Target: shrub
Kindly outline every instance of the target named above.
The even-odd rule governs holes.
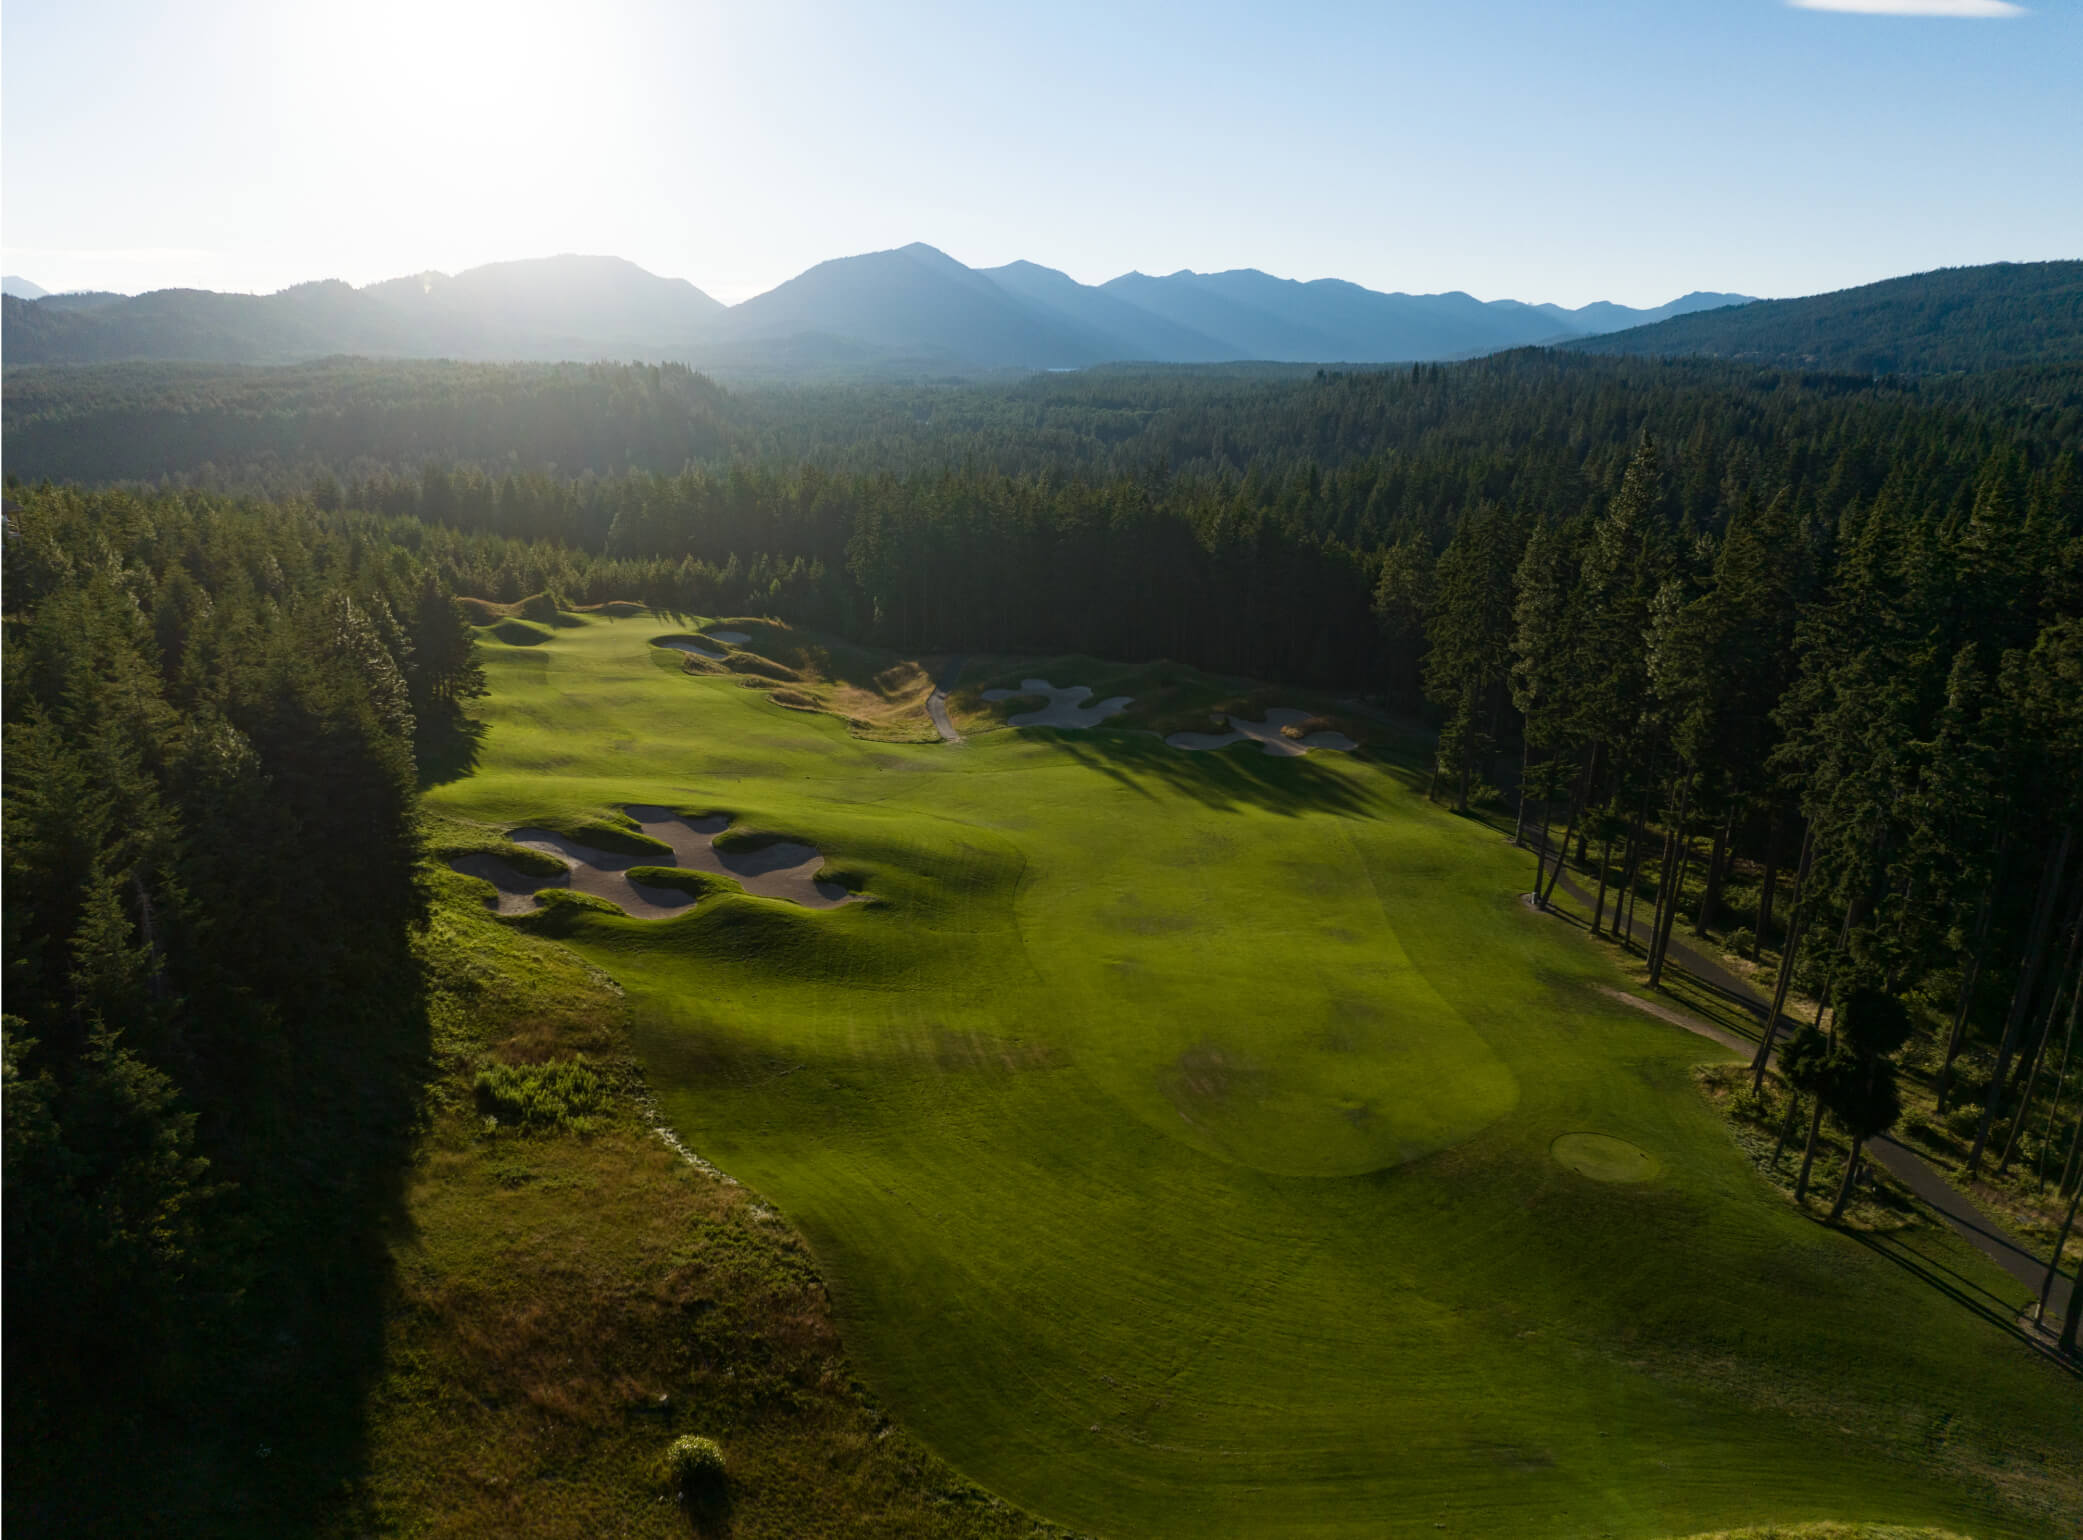
[[[1283,726],[1280,730],[1283,736],[1294,741],[1299,741],[1314,733],[1333,730],[1334,724],[1320,715],[1312,715],[1303,721]]]
[[[672,1490],[684,1498],[695,1498],[720,1488],[728,1476],[724,1456],[719,1445],[710,1438],[694,1435],[684,1435],[675,1439],[668,1448],[663,1462],[666,1482]]]
[[[1773,1115],[1773,1106],[1769,1096],[1753,1093],[1746,1082],[1741,1084],[1731,1098],[1729,1108],[1730,1115],[1738,1119],[1763,1126],[1770,1123]]]
[[[1725,937],[1725,946],[1728,951],[1747,956],[1754,950],[1755,942],[1754,932],[1748,927],[1739,927]]]
[[[579,1133],[590,1132],[608,1103],[608,1088],[583,1054],[575,1058],[534,1065],[491,1064],[480,1070],[473,1085],[480,1111],[502,1122],[535,1129],[560,1129]]]
[[[1956,1103],[1945,1115],[1944,1125],[1949,1132],[1957,1137],[1971,1139],[1979,1128],[1981,1117],[1981,1107],[1978,1100],[1967,1099],[1963,1094],[1962,1100]]]

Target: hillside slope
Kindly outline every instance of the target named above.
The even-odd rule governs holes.
[[[1566,345],[1586,351],[1613,354],[1698,355],[1770,365],[1866,375],[1948,373],[2083,360],[2083,260],[1942,269],[1805,298],[1757,302],[1683,316]]]

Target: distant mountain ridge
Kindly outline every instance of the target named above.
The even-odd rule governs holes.
[[[50,292],[32,281],[17,275],[0,276],[0,294],[31,301],[43,299]]]
[[[4,303],[5,358],[12,364],[103,362],[133,359],[285,364],[338,354],[500,360],[639,358],[690,362],[731,374],[1073,368],[1108,362],[1214,363],[1251,360],[1340,363],[1413,362],[1474,356],[1506,347],[1551,342],[1714,305],[1744,303],[1743,296],[1694,293],[1651,312],[1602,302],[1577,309],[1445,295],[1386,294],[1333,278],[1297,283],[1250,269],[1153,277],[1134,272],[1094,286],[1029,261],[973,270],[930,245],[918,244],[820,263],[767,292],[728,308],[687,281],[659,277],[619,258],[575,255],[493,264],[452,275],[429,271],[355,288],[337,281],[306,283],[266,296],[167,289],[130,298],[99,294],[8,296]]]
[[[1755,302],[1737,309],[1685,315],[1565,344],[1599,353],[1704,356],[1773,366],[1869,376],[1974,372],[2007,367],[2083,361],[2083,261],[2071,260],[1940,269],[1804,298]]]

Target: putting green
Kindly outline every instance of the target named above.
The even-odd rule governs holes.
[[[1631,1183],[1649,1180],[1660,1172],[1660,1163],[1646,1151],[1627,1141],[1598,1133],[1570,1133],[1558,1137],[1551,1147],[1554,1158],[1563,1165],[1593,1180],[1610,1183]]]
[[[833,717],[785,710],[729,677],[686,677],[650,638],[683,631],[643,618],[587,621],[521,647],[488,642],[487,732],[476,772],[430,792],[429,807],[498,829],[538,824],[574,834],[628,803],[734,816],[736,829],[806,841],[868,902],[821,912],[730,895],[664,920],[559,911],[565,938],[624,985],[658,1101],[688,1144],[774,1200],[813,1243],[858,1365],[895,1414],[965,1471],[1013,1501],[1089,1532],[1117,1535],[1663,1535],[1820,1517],[1944,1523],[1982,1535],[2052,1533],[2078,1515],[2083,1394],[2004,1333],[2016,1288],[1945,1234],[1865,1244],[1803,1220],[1759,1182],[1690,1081],[1703,1042],[1604,998],[1609,956],[1516,902],[1523,859],[1489,831],[1427,805],[1406,774],[1366,754],[1270,758],[1252,744],[1196,755],[1123,730],[991,732],[957,745],[866,742]],[[1558,1161],[1557,1139],[1590,1129],[1657,1156],[1656,1182],[1587,1181]]]

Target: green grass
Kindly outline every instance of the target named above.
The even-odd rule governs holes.
[[[420,940],[436,1033],[421,1136],[391,1230],[381,1375],[361,1409],[357,1475],[342,1486],[323,1534],[517,1537],[730,1535],[739,1540],[906,1535],[936,1540],[1013,1540],[1045,1534],[1028,1517],[977,1490],[896,1427],[848,1370],[828,1297],[800,1242],[742,1187],[680,1159],[657,1134],[624,1028],[627,1005],[609,980],[566,948],[485,915],[468,880],[434,869],[434,920]],[[678,1437],[711,1437],[724,1448],[729,1479],[684,1508],[666,1496],[659,1467]],[[436,837],[465,838],[468,832],[437,820]]]
[[[1526,862],[1486,828],[1424,803],[1420,777],[1390,757],[1175,753],[1146,732],[988,733],[956,747],[865,741],[839,717],[785,710],[733,681],[655,668],[647,619],[576,624],[526,648],[488,644],[487,728],[477,773],[430,792],[431,806],[484,828],[614,826],[625,801],[712,812],[814,844],[876,900],[819,914],[743,895],[710,896],[676,919],[642,922],[566,905],[555,933],[626,989],[634,1040],[662,1110],[688,1144],[780,1206],[815,1252],[853,1362],[901,1423],[985,1487],[1046,1518],[1112,1535],[1663,1535],[1819,1520],[1943,1525],[1985,1537],[2073,1532],[2083,1511],[2083,1389],[2005,1330],[2024,1292],[1934,1227],[1878,1239],[1832,1232],[1791,1210],[1755,1173],[1690,1073],[1712,1047],[1599,994],[1617,975],[1608,954],[1518,903]],[[1563,1134],[1598,1133],[1642,1149],[1657,1169],[1639,1182],[1591,1181],[1550,1153]],[[1226,689],[1180,677],[1177,700]]]

